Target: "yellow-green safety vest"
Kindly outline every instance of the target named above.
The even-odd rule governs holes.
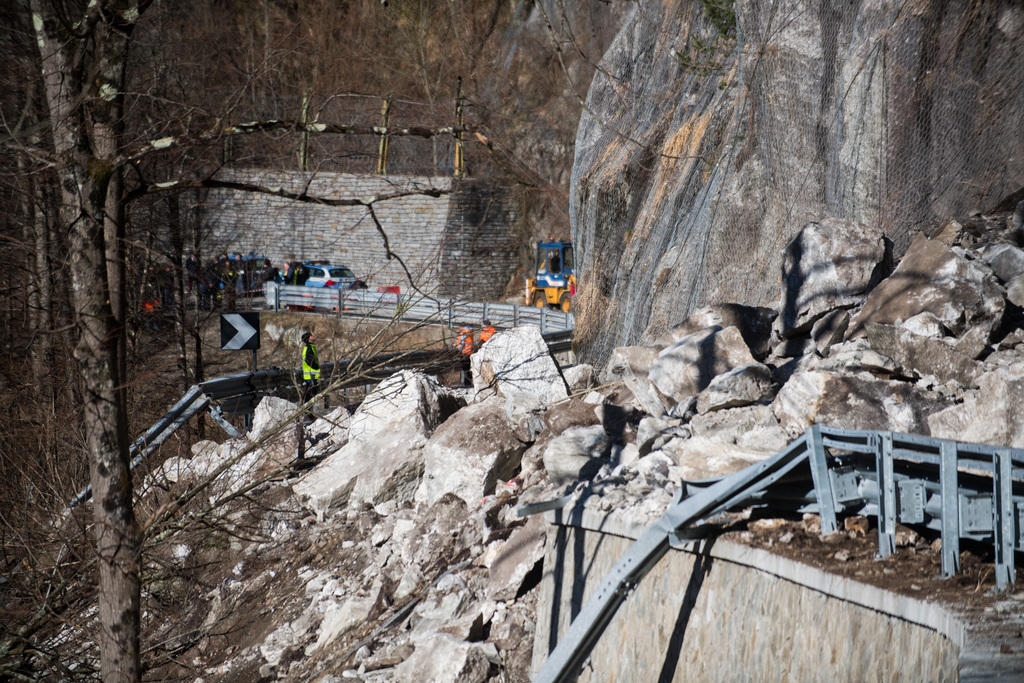
[[[314,344],[308,344],[303,348],[302,359],[303,380],[308,380],[319,379],[321,374],[316,348]]]

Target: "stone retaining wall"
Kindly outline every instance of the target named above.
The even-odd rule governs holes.
[[[222,251],[262,254],[278,266],[285,260],[324,260],[348,266],[371,287],[399,285],[404,293],[411,290],[409,279],[397,259],[387,260],[383,231],[393,252],[404,262],[417,286],[429,294],[471,300],[493,300],[499,297],[516,267],[515,225],[520,214],[517,194],[509,189],[474,180],[457,180],[447,177],[385,176],[242,169],[226,169],[217,174],[219,179],[333,199],[368,199],[389,195],[405,195],[374,203],[374,212],[381,226],[378,230],[366,206],[336,206],[291,200],[269,194],[226,189],[210,189],[199,199],[199,226],[203,237],[204,259]]]
[[[836,577],[765,552],[724,541],[694,545],[690,551],[670,550],[627,598],[599,640],[580,678],[580,683],[603,681],[843,680],[957,680],[962,631],[957,621],[935,606]],[[591,593],[633,542],[632,538],[562,525],[549,528],[535,636],[533,669],[537,671],[558,639],[551,632],[563,633]]]

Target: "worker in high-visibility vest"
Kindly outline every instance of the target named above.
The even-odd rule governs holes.
[[[460,328],[456,343],[456,349],[461,353],[465,355],[471,355],[473,352],[473,345],[474,343],[472,331],[467,327],[464,326]]]
[[[302,360],[303,386],[303,400],[307,400],[316,394],[319,389],[319,381],[321,373],[315,342],[316,338],[312,332],[306,331],[301,338],[304,345],[301,356]]]
[[[496,330],[488,319],[483,319],[483,326],[479,335],[479,341],[481,346],[493,336],[496,332]]]

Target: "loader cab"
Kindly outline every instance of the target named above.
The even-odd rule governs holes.
[[[571,310],[571,300],[575,293],[574,258],[573,246],[571,242],[555,241],[542,241],[537,244],[533,277],[527,279],[526,304],[540,307],[556,307],[567,313]]]

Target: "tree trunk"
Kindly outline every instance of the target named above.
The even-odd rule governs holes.
[[[124,61],[131,29],[139,11],[125,2],[89,3],[81,22],[74,25],[77,34],[68,34],[63,13],[42,0],[30,0],[56,155],[59,160],[60,224],[69,233],[72,288],[72,318],[78,335],[74,353],[85,394],[82,404],[85,445],[90,457],[90,477],[93,490],[93,522],[99,572],[99,636],[101,676],[104,681],[139,681],[139,540],[134,515],[129,465],[129,445],[122,356],[124,330],[111,307],[111,291],[104,226],[111,177],[118,171],[111,163],[117,147],[117,125],[124,80]]]
[[[184,278],[184,244],[181,218],[177,195],[172,195],[167,196],[168,217],[171,251],[171,259],[173,274],[175,339],[178,347],[178,364],[182,377],[184,392],[191,385],[187,354]]]

